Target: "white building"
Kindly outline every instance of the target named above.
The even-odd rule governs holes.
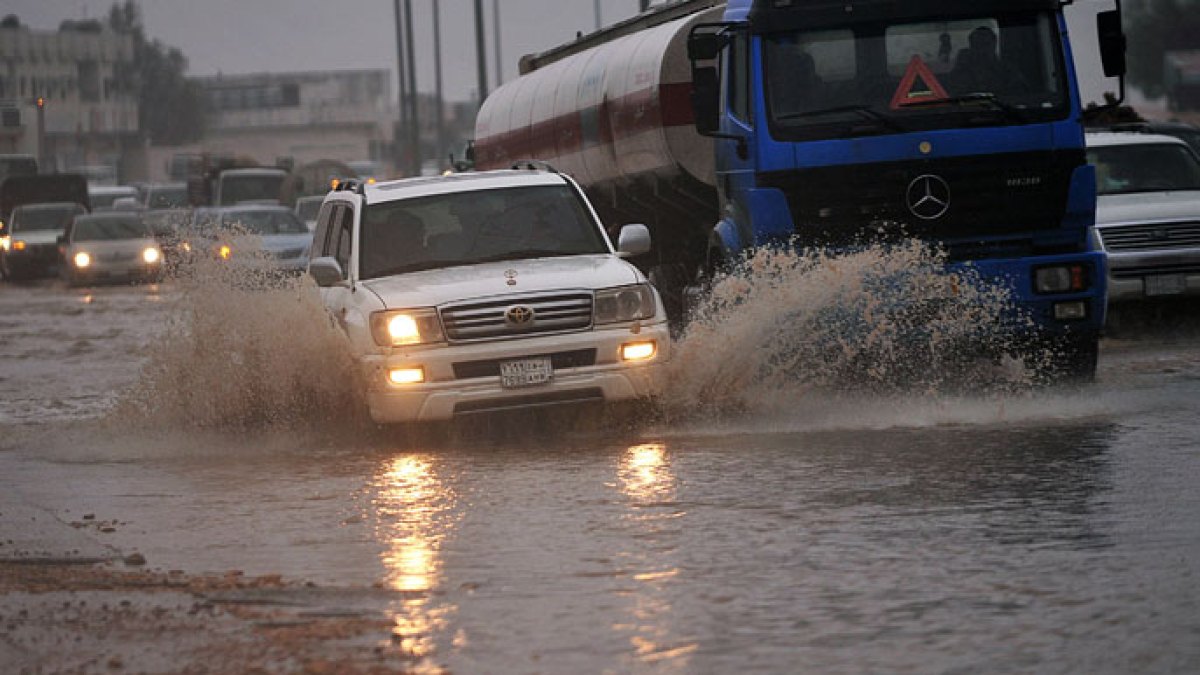
[[[0,28],[0,152],[30,153],[41,158],[44,170],[65,170],[77,167],[105,165],[119,170],[128,150],[139,147],[138,105],[136,88],[128,74],[133,55],[133,38],[115,33],[95,22],[65,23],[59,31],[35,31],[23,26]],[[39,128],[36,99],[44,99],[44,117]],[[39,148],[39,134],[45,143]]]

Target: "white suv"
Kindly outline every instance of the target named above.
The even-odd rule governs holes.
[[[369,184],[343,183],[325,199],[318,216],[309,271],[319,285],[325,306],[345,329],[364,370],[370,416],[378,423],[443,420],[466,414],[568,404],[648,398],[658,395],[671,347],[666,317],[659,295],[639,270],[621,258],[649,252],[651,235],[644,225],[623,226],[617,253],[582,191],[570,178],[548,170],[512,170],[461,174]]]
[[[1096,167],[1098,200],[1095,232],[1108,257],[1109,301],[1119,303],[1157,297],[1200,294],[1200,160],[1185,142],[1170,136],[1141,133],[1088,132],[1088,161]]]

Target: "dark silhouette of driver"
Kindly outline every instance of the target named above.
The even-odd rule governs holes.
[[[1026,89],[1023,81],[1012,65],[1008,64],[1001,59],[998,50],[998,39],[996,34],[989,26],[979,26],[968,35],[968,46],[958,52],[953,71],[948,78],[958,90],[956,93],[985,93],[1004,94],[1020,92]]]

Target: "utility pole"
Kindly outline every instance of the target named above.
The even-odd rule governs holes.
[[[602,21],[602,17],[601,4],[600,0],[594,0],[594,5],[595,27],[596,31],[599,31],[603,26]]]
[[[435,90],[436,125],[437,143],[436,155],[439,162],[446,158],[447,146],[444,121],[445,114],[444,105],[440,21],[439,0],[432,0],[434,40]]]
[[[639,12],[645,13],[649,8],[650,4],[650,0],[639,0]]]
[[[48,171],[48,167],[46,151],[45,112],[45,99],[40,96],[36,98],[37,138],[37,148],[38,171],[43,173]]]
[[[474,0],[476,42],[479,97],[480,107],[488,93],[485,45],[485,33],[482,0]]]
[[[501,30],[500,7],[499,0],[493,0],[493,40],[495,67],[496,84],[498,88],[504,82],[501,40]]]
[[[419,121],[418,100],[419,95],[416,83],[414,37],[411,0],[404,0],[405,10],[405,31],[406,37],[408,77],[410,98],[409,111],[409,140],[412,151],[411,175],[420,175],[422,162]]]
[[[397,171],[406,171],[408,166],[407,155],[405,147],[408,127],[408,101],[409,95],[406,78],[403,21],[403,17],[400,0],[394,0],[395,23],[396,27],[397,71],[399,89],[398,96],[398,102],[399,122],[394,131],[394,152],[393,161]]]

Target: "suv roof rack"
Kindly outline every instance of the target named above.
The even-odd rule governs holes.
[[[556,174],[560,172],[549,163],[541,160],[533,159],[522,159],[514,162],[511,167],[512,170],[522,170],[545,171]]]

